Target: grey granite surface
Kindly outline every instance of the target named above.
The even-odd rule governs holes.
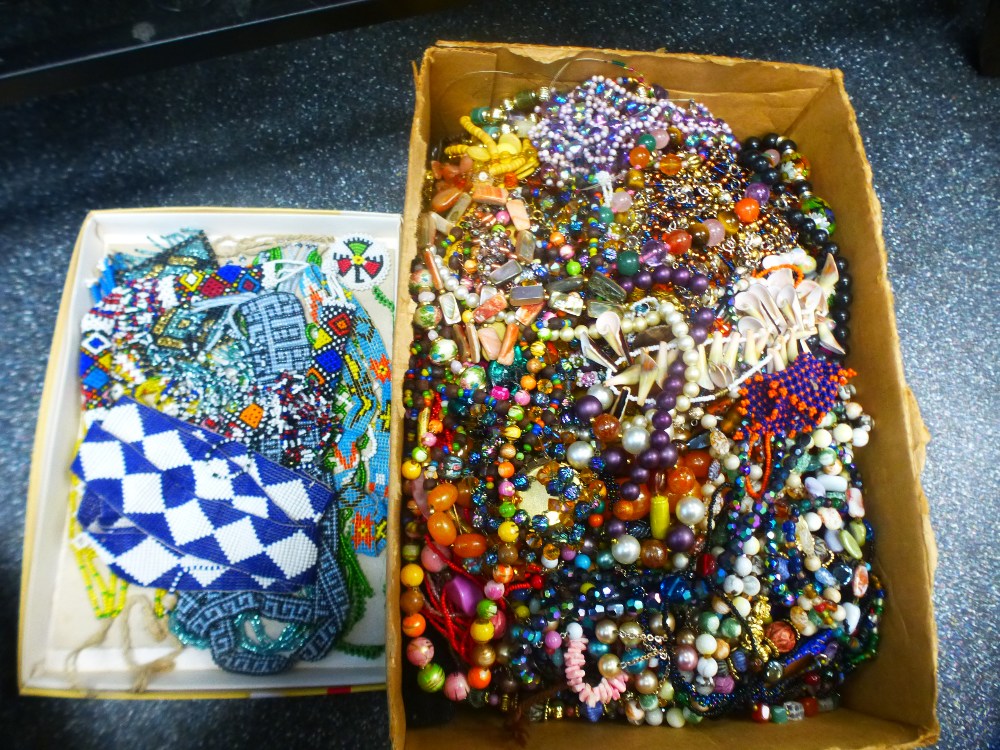
[[[384,693],[264,701],[114,702],[16,698],[15,676],[16,620],[26,490],[35,417],[65,269],[79,225],[90,208],[207,204],[401,211],[403,204],[407,141],[413,99],[411,63],[437,38],[532,42],[713,53],[842,68],[857,115],[885,215],[885,234],[906,372],[932,435],[924,478],[939,547],[935,600],[940,642],[940,713],[943,749],[1000,746],[997,550],[1000,479],[995,434],[1000,418],[998,346],[1000,309],[996,265],[1000,258],[1000,80],[979,77],[970,59],[985,2],[883,2],[791,3],[764,0],[754,3],[687,1],[632,4],[585,2],[489,3],[256,51],[0,108],[0,478],[0,746],[31,747],[379,747],[388,744]]]

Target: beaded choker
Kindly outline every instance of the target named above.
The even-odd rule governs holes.
[[[524,91],[497,107],[478,107],[460,121],[464,134],[431,163],[410,290],[416,303],[409,367],[404,376],[403,620],[410,684],[452,701],[494,706],[518,719],[580,718],[677,727],[732,713],[780,723],[834,708],[844,676],[876,653],[885,591],[870,569],[875,535],[866,518],[855,450],[867,444],[872,423],[855,399],[847,357],[852,283],[836,242],[834,212],[812,189],[809,163],[790,139],[773,134],[741,141],[700,103],[673,101],[664,89],[631,75],[590,78],[571,91]]]

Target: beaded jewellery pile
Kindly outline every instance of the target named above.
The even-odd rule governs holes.
[[[463,136],[436,149],[427,173],[425,203],[409,284],[416,306],[404,392],[402,625],[409,676],[426,692],[536,720],[570,717],[678,727],[732,712],[780,723],[834,708],[847,673],[876,653],[885,592],[871,569],[873,533],[865,512],[855,451],[868,443],[871,420],[856,401],[846,358],[852,278],[835,242],[835,214],[809,183],[810,164],[792,140],[773,133],[738,141],[727,124],[696,102],[671,100],[667,92],[629,70],[620,78],[597,76],[566,92],[543,86],[460,118]]]
[[[159,251],[109,254],[92,289],[95,306],[83,317],[79,365],[85,432],[74,461],[72,546],[97,617],[109,623],[125,611],[128,586],[150,589],[156,615],[181,645],[209,649],[215,663],[230,672],[273,675],[302,660],[317,661],[334,649],[374,659],[382,647],[347,643],[346,635],[363,616],[372,591],[354,554],[378,555],[385,544],[391,382],[388,359],[378,327],[356,293],[367,288],[391,317],[393,304],[374,283],[387,274],[388,260],[370,237],[263,244],[249,240],[252,252],[221,258],[203,231],[184,231],[165,239]]]

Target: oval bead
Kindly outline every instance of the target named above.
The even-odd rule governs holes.
[[[471,533],[458,535],[452,545],[453,552],[457,557],[468,558],[479,557],[486,551],[487,545],[487,541],[485,537],[479,534]]]
[[[455,526],[451,518],[443,513],[435,513],[427,520],[427,529],[433,539],[440,545],[449,546],[455,541],[457,534]]]
[[[428,504],[436,511],[441,512],[449,510],[455,503],[458,496],[458,491],[454,484],[444,482],[439,484],[427,493]]]

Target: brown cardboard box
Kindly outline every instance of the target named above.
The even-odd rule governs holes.
[[[930,595],[936,556],[926,500],[919,483],[928,436],[913,397],[904,380],[881,229],[881,209],[871,186],[871,173],[840,71],[795,65],[700,56],[572,48],[444,42],[426,52],[416,80],[416,108],[412,127],[399,288],[406,289],[405,276],[416,251],[415,240],[428,145],[457,132],[457,119],[475,106],[495,102],[520,90],[559,79],[574,82],[611,69],[594,58],[622,60],[678,97],[696,98],[730,123],[739,138],[775,130],[794,139],[813,164],[813,184],[838,214],[837,240],[854,271],[854,300],[850,364],[857,372],[858,398],[877,423],[870,444],[859,454],[866,488],[866,508],[879,538],[875,566],[888,592],[880,653],[875,661],[861,667],[846,684],[841,710],[785,725],[758,725],[744,719],[707,722],[683,730],[573,721],[555,721],[532,725],[529,745],[550,748],[606,747],[741,748],[855,748],[910,747],[934,742],[939,732],[936,716],[936,640]],[[439,727],[407,731],[400,692],[399,527],[391,524],[387,601],[387,666],[392,740],[398,748],[497,747],[513,742],[496,712],[461,710],[455,721]],[[393,408],[401,413],[401,381],[407,365],[412,300],[400,294],[393,367],[396,388]],[[401,488],[397,472],[391,489],[390,518],[399,518]],[[393,465],[400,466],[402,447],[401,420],[394,420]]]

